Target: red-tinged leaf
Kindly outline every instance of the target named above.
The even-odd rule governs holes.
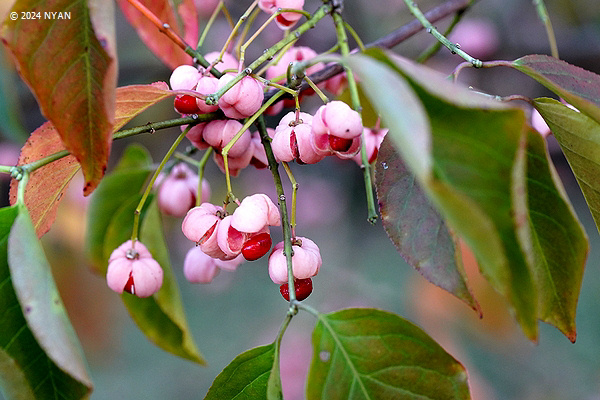
[[[55,218],[57,208],[70,181],[80,168],[80,166],[72,155],[68,155],[38,169],[31,174],[29,182],[25,192],[25,203],[31,215],[38,237],[44,235],[50,228]],[[152,105],[168,97],[173,95],[164,82],[157,82],[150,85],[136,85],[117,88],[115,132],[140,113]],[[22,149],[18,165],[22,165],[30,163],[65,150],[57,131],[50,122],[46,122],[31,135]],[[11,182],[10,201],[13,205],[16,200],[18,182],[14,178]]]
[[[481,314],[480,308],[467,286],[462,260],[456,237],[449,230],[443,218],[431,202],[417,180],[400,157],[391,140],[386,137],[380,148],[376,166],[376,187],[384,229],[406,262],[413,267],[428,280],[453,294]]]
[[[539,319],[556,326],[573,343],[576,337],[575,318],[578,298],[580,292],[589,245],[583,226],[579,222],[550,159],[544,139],[537,133],[530,131],[527,144],[527,192],[530,223],[535,260],[533,272],[538,289]],[[555,104],[571,113],[580,114],[555,101],[549,101],[550,108]],[[543,99],[539,99],[535,101],[538,106]]]
[[[508,299],[523,330],[530,339],[535,340],[538,334],[537,317],[538,298],[532,272],[534,258],[527,220],[525,161],[525,116],[521,109],[513,109],[447,81],[443,75],[378,49],[370,49],[363,55],[354,55],[347,60],[359,76],[364,90],[388,127],[397,149],[449,227],[466,242],[477,256],[481,271],[494,288]],[[406,129],[411,125],[396,122],[407,118],[415,108],[405,108],[406,99],[397,97],[399,91],[405,97],[407,81],[419,98],[429,118],[429,129]],[[393,108],[388,104],[401,104]],[[432,147],[422,145],[430,142]]]
[[[149,85],[134,85],[117,88],[116,100],[115,123],[115,132],[136,116],[149,107],[174,94],[169,90],[168,85],[164,82],[156,82]]]
[[[88,6],[88,2],[83,0],[50,0],[42,2],[33,0],[18,0],[13,8],[13,13],[30,12],[43,16],[48,12],[51,18],[7,20],[2,28],[1,37],[15,58],[21,75],[33,91],[44,115],[53,123],[67,149],[75,156],[82,166],[86,181],[85,194],[91,193],[102,178],[107,164],[112,138],[112,129],[114,122],[114,101],[116,85],[116,59],[112,2]]]
[[[581,111],[589,116],[600,124],[600,76],[584,69],[546,55],[529,55],[516,60],[512,64],[515,68],[531,77],[561,97]]]
[[[125,16],[138,33],[143,42],[160,60],[172,69],[183,64],[191,64],[192,58],[188,55],[177,45],[157,28],[150,20],[126,0],[118,0],[119,5]],[[197,12],[193,0],[178,0],[174,1],[158,0],[141,0],[140,2],[156,16],[161,22],[166,23],[181,37],[185,40],[188,45],[195,47],[198,36]]]
[[[58,206],[69,183],[80,167],[74,156],[68,155],[42,167],[32,172],[25,193],[25,203],[31,216],[38,238],[45,234],[50,228],[55,218]],[[33,132],[21,150],[18,165],[24,165],[65,150],[57,131],[50,122],[47,122]],[[18,182],[14,178],[11,182],[10,195],[10,204],[16,204]]]

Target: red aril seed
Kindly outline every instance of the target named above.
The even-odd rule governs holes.
[[[244,258],[248,261],[253,261],[258,259],[265,255],[271,248],[272,242],[270,234],[266,233],[262,233],[252,237],[244,243],[241,252]]]
[[[299,157],[299,152],[298,145],[295,132],[293,128],[290,134],[290,147],[292,155],[294,159],[298,159]]]
[[[180,113],[185,114],[195,114],[199,112],[199,111],[195,97],[188,95],[183,95],[175,98],[174,102],[174,106],[176,110]]]
[[[294,282],[295,292],[296,296],[296,300],[301,301],[305,299],[312,293],[313,287],[311,278],[307,278],[305,279],[296,279]],[[288,282],[280,286],[280,292],[285,300],[289,302],[289,289]]]
[[[135,290],[133,277],[132,273],[130,273],[129,278],[125,285],[123,290],[131,294],[135,295]]]
[[[329,143],[332,150],[340,152],[344,152],[349,150],[352,144],[353,140],[351,139],[341,138],[333,135],[329,135]]]

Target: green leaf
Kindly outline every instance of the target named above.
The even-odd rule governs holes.
[[[406,320],[394,314],[374,309],[347,309],[328,314],[320,314],[312,337],[313,353],[307,384],[307,399],[343,399],[470,399],[466,372],[463,366],[451,356],[422,330]]]
[[[590,117],[569,108],[555,100],[546,98],[539,98],[534,100],[534,105],[547,123],[566,157],[582,191],[597,227],[600,232],[600,182],[598,178],[600,174],[600,125]]]
[[[0,209],[0,309],[4,310],[0,319],[0,382],[4,392],[10,398],[63,399],[79,399],[88,395],[92,388],[81,349],[74,331],[67,316],[52,277],[50,269],[25,207]]]
[[[240,354],[228,365],[223,370],[215,379],[204,400],[250,399],[261,399],[272,398],[267,396],[267,390],[268,382],[272,374],[273,365],[278,358],[276,356],[276,345],[273,343],[252,349]]]
[[[527,155],[527,188],[530,226],[534,240],[535,262],[534,275],[539,295],[539,318],[557,327],[574,343],[576,335],[575,324],[575,316],[588,250],[588,241],[584,230],[577,218],[549,158],[544,139],[537,132],[530,131],[528,138]]]
[[[440,74],[404,59],[373,48],[364,55],[353,56],[348,60],[363,82],[363,88],[389,128],[396,148],[450,228],[466,241],[478,258],[482,272],[496,289],[507,298],[515,311],[517,319],[528,337],[532,339],[537,338],[537,295],[531,272],[533,261],[531,238],[528,231],[525,189],[525,117],[522,110],[506,106],[448,81]],[[430,130],[396,122],[403,119],[410,110],[405,110],[396,93],[404,93],[408,81],[429,116]]]
[[[414,91],[399,74],[382,63],[363,55],[354,55],[347,60],[352,69],[356,71],[361,80],[361,88],[367,96],[389,130],[388,134],[404,160],[419,179],[425,180],[432,168],[430,124],[429,124],[426,111]],[[411,132],[410,137],[402,133]]]
[[[459,248],[456,239],[448,229],[442,217],[431,203],[414,176],[402,160],[391,143],[390,139],[386,137],[380,147],[376,167],[376,185],[382,220],[386,232],[406,262],[431,282],[441,287],[462,300],[475,310],[482,313],[467,286]]]
[[[43,113],[56,128],[65,146],[76,158],[82,167],[86,181],[85,194],[91,193],[103,177],[110,151],[114,121],[115,94],[117,78],[116,50],[114,32],[114,15],[112,2],[93,2],[89,7],[86,0],[43,1],[31,0],[18,0],[12,9],[13,13],[30,12],[44,16],[46,12],[63,17],[7,20],[0,31],[1,36],[17,62],[21,75],[33,91]]]
[[[205,365],[205,361],[200,354],[192,336],[185,316],[181,297],[177,283],[169,261],[168,251],[164,239],[159,209],[156,202],[150,202],[147,212],[143,216],[139,241],[144,244],[162,267],[164,274],[162,287],[154,296],[146,298],[141,298],[125,293],[121,296],[130,314],[141,330],[149,339],[162,349],[178,356]]]
[[[101,183],[93,195],[89,204],[86,237],[86,251],[95,271],[101,273],[106,272],[105,240],[107,231],[115,213],[133,197],[138,197],[145,187],[146,182],[151,172],[151,161],[147,151],[136,145],[128,147],[114,172],[107,176]]]
[[[529,55],[516,60],[512,64],[513,67],[531,77],[561,97],[600,124],[600,76],[584,69],[546,55]]]
[[[197,348],[191,333],[184,313],[182,301],[177,283],[170,264],[167,247],[164,238],[158,207],[150,194],[140,214],[141,227],[139,241],[145,245],[163,269],[163,285],[157,294],[147,298],[140,298],[126,293],[122,294],[122,299],[132,318],[148,339],[164,350],[178,356],[202,364],[206,364]],[[103,236],[96,244],[100,262],[95,268],[98,273],[106,274],[108,260],[113,250],[131,238],[135,211],[142,197],[142,193],[135,193],[120,202],[117,207],[112,207],[116,204],[109,204],[112,211],[103,222]],[[133,147],[128,149],[127,153],[121,160],[114,173],[106,177],[94,195],[103,195],[103,186],[107,182],[111,182],[114,176],[130,176],[126,174],[133,171],[146,171],[138,169],[146,164],[145,150]],[[114,201],[109,196],[103,199],[108,202]]]

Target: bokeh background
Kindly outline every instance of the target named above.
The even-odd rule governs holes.
[[[315,288],[307,303],[325,313],[347,307],[377,307],[397,313],[419,325],[467,367],[474,400],[600,399],[600,239],[575,181],[552,136],[548,145],[564,184],[592,242],[577,314],[578,338],[573,345],[553,327],[542,324],[539,344],[527,341],[506,309],[506,303],[478,276],[474,262],[466,258],[470,279],[485,316],[481,320],[468,307],[429,283],[405,264],[379,224],[368,225],[361,171],[354,162],[329,159],[317,166],[291,166],[300,185],[297,234],[311,238],[320,246],[324,262],[321,272],[314,280]],[[184,255],[192,245],[181,233],[180,220],[164,217],[165,230],[191,329],[209,366],[203,367],[181,360],[156,348],[137,330],[117,296],[107,288],[103,277],[92,275],[82,251],[87,200],[81,196],[82,182],[80,176],[71,185],[53,228],[42,240],[64,300],[86,354],[95,388],[91,399],[178,399],[203,398],[215,376],[241,351],[273,341],[288,306],[267,274],[266,259],[244,264],[234,272],[224,271],[209,285],[193,285],[185,281],[181,269]],[[549,53],[548,39],[531,1],[513,0],[480,0],[468,11],[452,36],[465,50],[485,60],[499,59],[512,60],[527,54]],[[600,3],[596,0],[546,0],[546,4],[555,30],[562,59],[600,74]],[[3,48],[0,52],[0,164],[13,165],[28,134],[44,122],[31,95],[16,73]],[[147,50],[117,9],[117,27],[120,85],[142,84],[169,79],[170,72]],[[412,19],[401,0],[345,0],[344,15],[365,42],[373,41]],[[310,338],[314,318],[301,312],[293,321],[283,340],[282,371],[286,400],[301,399],[310,357]],[[531,97],[551,95],[544,88],[525,76],[505,68],[486,70],[465,70],[459,80],[485,92],[501,95],[522,94]],[[115,142],[111,160],[112,166],[130,142],[139,141],[148,147],[158,162],[178,133],[177,129]],[[234,181],[234,192],[239,196],[262,192],[274,194],[269,170],[246,170]],[[334,45],[333,24],[327,20],[299,41],[322,52]],[[404,56],[416,57],[433,42],[431,36],[422,32],[394,49]],[[175,117],[171,102],[167,101],[150,109],[132,122],[131,126]],[[220,50],[230,30],[223,19],[215,24],[203,51]],[[249,48],[248,61],[281,38],[281,32],[273,26]],[[428,64],[449,74],[462,60],[442,49]],[[224,194],[224,178],[212,162],[206,169],[216,203]],[[233,16],[238,18],[250,1],[226,1]],[[205,10],[200,26],[204,27],[215,1],[198,0]],[[7,176],[1,176],[2,204],[6,204],[8,183]],[[302,109],[312,112],[319,104],[318,99],[308,99]],[[443,2],[439,1],[418,1],[423,11]],[[314,11],[321,2],[306,0],[305,10]],[[435,24],[442,30],[450,20]],[[274,233],[274,242],[280,241],[280,233]]]

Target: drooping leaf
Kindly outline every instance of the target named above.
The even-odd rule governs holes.
[[[467,286],[459,248],[456,239],[448,229],[442,217],[431,203],[414,176],[406,166],[394,148],[389,139],[385,138],[379,150],[378,160],[383,160],[376,163],[376,186],[383,225],[388,235],[404,259],[428,280],[456,296],[475,310],[481,312]]]
[[[148,249],[163,269],[163,284],[159,292],[149,298],[140,298],[124,293],[122,299],[130,314],[140,329],[151,341],[164,350],[181,357],[201,364],[205,363],[197,348],[188,326],[178,286],[171,268],[158,208],[151,194],[140,212],[140,226],[139,239]],[[142,197],[142,192],[150,172],[150,157],[145,149],[135,144],[127,148],[126,152],[113,172],[105,178],[94,195],[90,204],[87,243],[89,252],[94,261],[94,270],[100,274],[106,274],[109,258],[113,250],[131,238],[134,220],[134,213]]]
[[[555,100],[546,98],[539,98],[534,100],[534,106],[540,113],[549,126],[554,136],[559,143],[583,193],[597,227],[600,232],[600,175],[600,124],[584,114],[573,110]]]
[[[215,379],[204,400],[252,399],[267,399],[267,390],[268,382],[272,374],[272,370],[276,357],[276,348],[275,343],[252,349],[240,354],[228,365],[223,370]]]
[[[105,239],[108,228],[116,212],[126,203],[135,197],[139,197],[151,172],[150,166],[151,162],[150,157],[146,151],[137,146],[128,147],[117,168],[103,180],[92,197],[88,208],[86,238],[86,251],[95,271],[101,274],[106,271]]]
[[[74,399],[82,398],[90,392],[92,387],[78,339],[71,325],[53,280],[50,268],[25,207],[19,207],[16,217],[14,208],[4,209],[0,212],[1,237],[0,242],[0,272],[2,284],[0,288],[0,301],[3,307],[0,353],[0,374],[19,379],[10,383],[6,390],[17,398],[34,393],[36,399],[53,399],[57,398]],[[10,221],[15,218],[11,228]]]
[[[574,343],[576,335],[575,324],[575,315],[588,249],[588,241],[584,230],[577,218],[548,155],[545,142],[539,134],[530,131],[528,138],[527,153],[527,189],[530,225],[534,240],[535,264],[534,275],[539,295],[539,318],[557,327]]]
[[[426,111],[414,91],[402,77],[396,72],[383,64],[365,56],[354,56],[349,58],[348,62],[362,80],[361,88],[370,100],[372,105],[381,116],[384,123],[390,129],[387,135],[391,139],[405,161],[410,167],[413,173],[421,180],[425,180],[432,168],[430,124],[428,120]],[[410,137],[402,132],[411,132]]]
[[[25,193],[25,203],[31,216],[38,237],[43,236],[50,228],[55,219],[57,209],[70,181],[81,167],[73,155],[67,155],[32,172]],[[65,150],[58,133],[50,122],[46,122],[32,133],[23,147],[20,155],[18,165],[24,165]],[[11,181],[10,198],[10,203],[15,205],[19,181],[14,179]]]
[[[512,108],[447,81],[442,75],[400,57],[385,53],[381,50],[373,49],[366,53],[373,58],[359,55],[351,57],[349,61],[364,82],[363,88],[390,129],[390,134],[403,137],[404,147],[398,146],[399,141],[395,141],[396,147],[430,199],[452,230],[465,240],[480,262],[480,269],[493,286],[509,300],[526,335],[533,340],[537,338],[537,293],[532,277],[533,254],[531,234],[527,222],[527,208],[525,192],[525,117],[521,110]],[[402,130],[403,126],[394,121],[403,118],[404,110],[387,107],[382,103],[395,100],[396,82],[406,78],[427,111],[432,134],[425,130]],[[411,141],[432,143],[431,154],[427,154],[427,148],[405,145]],[[427,164],[413,161],[419,157],[427,157],[433,160],[426,170]],[[379,79],[386,69],[388,74],[385,80]],[[396,74],[395,80],[388,80],[390,72]],[[409,156],[404,155],[410,151],[417,153]]]
[[[417,326],[394,314],[374,309],[347,309],[328,314],[320,314],[312,336],[313,354],[307,384],[307,399],[338,399],[470,399],[466,372],[463,366]]]
[[[164,63],[172,69],[183,64],[191,64],[192,58],[188,55],[170,39],[164,34],[145,16],[126,0],[118,0],[118,4],[129,22],[136,30],[141,39],[152,52]],[[163,22],[167,24],[194,49],[198,40],[198,16],[193,0],[178,0],[174,1],[156,0],[142,0],[141,3]]]
[[[141,330],[149,339],[162,349],[178,356],[202,364],[206,364],[198,350],[191,333],[184,313],[182,301],[178,286],[170,264],[167,247],[164,239],[159,209],[156,202],[150,202],[147,210],[143,215],[139,239],[148,249],[161,266],[164,273],[163,284],[160,290],[152,297],[141,298],[125,293],[121,296],[130,314]]]
[[[514,61],[511,65],[518,70],[528,75],[561,97],[600,124],[600,76],[577,66],[572,65],[564,61],[545,55],[528,55]]]
[[[13,12],[51,13],[52,18],[6,20],[1,32],[2,39],[15,57],[21,75],[33,91],[43,113],[55,126],[65,146],[81,164],[86,181],[85,194],[91,193],[102,179],[108,160],[112,138],[117,71],[113,8],[111,2],[90,2],[79,0],[55,0],[43,2],[32,0],[19,0],[13,8]]]

